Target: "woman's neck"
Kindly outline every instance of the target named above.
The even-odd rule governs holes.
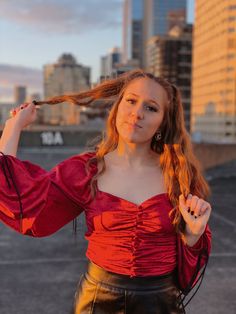
[[[156,153],[152,151],[150,147],[150,143],[143,143],[139,144],[135,143],[126,143],[119,141],[117,148],[113,151],[109,153],[109,157],[113,164],[117,165],[118,166],[122,166],[122,168],[129,168],[138,169],[141,167],[148,167],[159,166],[159,154]]]

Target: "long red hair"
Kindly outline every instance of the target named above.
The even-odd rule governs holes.
[[[210,195],[210,188],[202,173],[202,167],[193,152],[190,136],[185,128],[183,106],[179,89],[173,84],[164,79],[138,69],[123,74],[116,78],[105,81],[89,91],[82,92],[78,94],[57,96],[45,101],[36,102],[39,104],[55,104],[63,102],[68,102],[82,106],[91,106],[95,100],[101,99],[111,101],[113,103],[106,122],[106,128],[102,139],[96,146],[96,155],[88,161],[87,170],[92,162],[101,162],[102,167],[91,180],[91,186],[92,196],[95,197],[96,192],[96,179],[106,170],[104,159],[104,155],[116,149],[119,137],[116,126],[116,117],[119,104],[123,96],[125,90],[129,83],[135,79],[142,78],[148,78],[153,80],[162,86],[168,94],[168,102],[165,107],[164,116],[163,121],[159,129],[162,135],[161,140],[157,141],[154,136],[151,142],[151,149],[158,154],[156,158],[160,158],[160,163],[163,173],[166,189],[173,206],[171,213],[176,232],[182,233],[185,227],[185,223],[180,212],[178,207],[179,201],[179,195],[182,194],[186,197],[190,193],[199,197],[205,199]]]

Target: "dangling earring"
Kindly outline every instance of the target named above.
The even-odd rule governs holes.
[[[162,136],[161,137],[161,133],[159,130],[155,135],[155,140],[158,141],[160,140]]]

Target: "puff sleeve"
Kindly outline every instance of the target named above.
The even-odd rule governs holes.
[[[89,183],[91,178],[85,169],[85,164],[92,153],[86,153],[68,158],[57,165],[48,172],[39,166],[28,161],[22,161],[15,157],[1,153],[0,158],[0,218],[2,222],[20,233],[36,237],[41,237],[50,235],[78,216],[84,209],[84,207],[90,196]]]
[[[178,281],[182,292],[185,296],[191,291],[196,284],[204,275],[205,269],[207,265],[211,249],[211,230],[207,224],[204,232],[195,245],[191,247],[183,242],[179,235],[177,239],[178,273]]]

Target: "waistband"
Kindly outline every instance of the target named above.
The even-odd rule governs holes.
[[[120,274],[108,271],[97,265],[91,261],[89,261],[87,271],[85,274],[89,279],[95,283],[103,283],[114,286],[120,288],[127,288],[139,290],[162,289],[167,289],[175,286],[175,276],[174,272],[158,276],[131,277],[127,275]]]

